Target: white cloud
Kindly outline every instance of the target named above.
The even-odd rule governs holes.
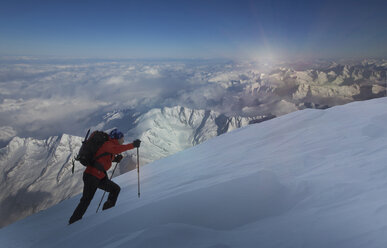
[[[102,108],[107,105],[105,102],[79,98],[54,97],[45,99],[40,98],[22,99],[4,99],[3,103],[0,106],[0,116],[7,116],[7,118],[1,118],[0,122],[0,126],[6,127],[12,125],[21,136],[30,136],[45,137],[50,135],[59,134],[63,132],[74,132],[78,129],[83,130],[81,123],[86,122],[94,112]],[[16,135],[16,130],[13,134]]]
[[[0,126],[14,126],[20,135],[28,135],[42,137],[57,134],[65,131],[76,134],[81,125],[89,125],[92,120],[112,109],[137,107],[146,108],[157,106],[178,91],[186,87],[188,77],[182,72],[178,72],[185,66],[178,63],[165,63],[157,64],[122,62],[100,63],[59,63],[51,64],[39,63],[12,63],[6,64],[0,68]],[[175,77],[177,72],[180,77]]]
[[[15,131],[12,127],[8,126],[2,126],[4,127],[0,127],[0,142],[8,141],[9,140],[13,137],[17,135],[16,129]]]
[[[121,84],[125,83],[125,81],[123,77],[113,77],[109,79],[108,79],[106,83],[108,85],[123,85]]]
[[[142,62],[120,61],[107,62],[75,61],[58,60],[49,62],[41,60],[20,60],[7,63],[3,61],[0,70],[0,127],[12,127],[16,134],[23,136],[31,136],[41,138],[66,132],[70,134],[83,135],[84,130],[98,123],[107,112],[117,109],[133,108],[139,112],[147,111],[152,108],[171,107],[179,105],[193,109],[208,109],[230,115],[249,115],[255,113],[262,114],[281,100],[280,96],[276,95],[275,89],[285,84],[284,79],[289,73],[294,76],[305,75],[300,72],[284,69],[271,65],[224,63],[202,62]],[[279,104],[276,109],[281,113],[296,108],[291,104]],[[305,76],[298,80],[314,80]]]
[[[143,62],[98,62],[94,63],[70,62],[65,61],[52,63],[32,62],[27,61],[23,64],[22,62],[5,64],[0,70],[0,126],[13,126],[19,135],[40,137],[40,138],[65,132],[72,134],[82,134],[88,126],[95,125],[94,121],[107,112],[115,109],[134,108],[139,111],[146,111],[152,108],[169,107],[178,105],[196,109],[209,109],[228,114],[242,113],[241,100],[251,98],[238,83],[244,84],[250,80],[256,80],[255,66],[235,66],[229,63],[223,63]]]

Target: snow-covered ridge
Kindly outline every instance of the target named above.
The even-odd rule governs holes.
[[[256,70],[252,67],[233,68],[228,71],[221,71],[213,73],[207,81],[221,86],[239,97],[240,102],[234,102],[230,100],[236,107],[241,103],[241,111],[245,116],[264,115],[270,114],[278,116],[307,108],[325,108],[347,103],[358,100],[366,100],[386,96],[387,92],[386,69],[385,65],[374,62],[366,62],[359,64],[339,64],[334,62],[326,65],[322,65],[298,67],[295,65],[285,65],[281,67],[274,66],[269,68]]]
[[[0,230],[0,238],[4,246],[13,248],[26,247],[67,247],[88,245],[94,247],[256,247],[296,248],[303,247],[313,248],[334,247],[347,248],[360,247],[383,248],[387,241],[385,233],[385,220],[387,216],[386,184],[387,172],[385,168],[387,144],[387,98],[354,103],[325,110],[307,110],[299,111],[258,124],[245,127],[207,141],[199,145],[143,167],[141,171],[142,198],[137,198],[137,172],[130,172],[115,179],[122,189],[116,208],[95,215],[95,210],[102,195],[100,190],[82,220],[70,226],[65,224],[78,202],[80,195],[47,210]]]
[[[13,138],[7,146],[0,150],[0,168],[2,176],[0,183],[1,190],[0,197],[1,206],[2,210],[0,216],[2,226],[51,206],[78,193],[82,188],[79,178],[82,169],[78,165],[73,177],[71,171],[72,167],[71,160],[80,147],[81,143],[81,138],[64,134],[61,136],[51,137],[46,140],[40,140],[29,138],[21,138],[17,137]]]
[[[2,208],[0,219],[0,227],[51,206],[80,192],[83,184],[81,174],[85,168],[76,161],[75,174],[71,174],[72,162],[79,149],[83,138],[64,134],[61,136],[51,137],[45,140],[41,140],[30,138],[13,138],[6,147],[0,150],[0,171],[3,177],[0,183],[1,188],[0,201]],[[264,119],[264,117],[251,118],[229,117],[211,111],[193,110],[181,107],[154,109],[143,115],[134,114],[128,118],[133,120],[137,128],[122,131],[126,132],[127,142],[131,142],[135,138],[139,138],[143,141],[141,149],[141,164],[146,164],[188,148],[221,134],[249,124],[251,122],[257,122]],[[128,117],[121,111],[106,115],[105,122],[98,125],[98,129],[105,130],[112,126],[125,126]],[[119,175],[134,168],[136,161],[133,151],[128,151],[115,175]]]
[[[258,116],[254,118],[242,117],[227,117],[214,111],[196,110],[186,108],[179,106],[170,108],[154,109],[136,119],[136,127],[128,131],[126,136],[131,137],[140,137],[144,142],[142,146],[142,153],[146,154],[144,159],[147,163],[167,156],[201,143],[209,139],[222,134],[247,125],[251,123],[265,120],[270,117]]]

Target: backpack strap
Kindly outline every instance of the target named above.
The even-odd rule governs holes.
[[[99,158],[109,155],[113,155],[110,153],[106,152],[99,155],[100,156],[95,157],[94,161],[98,160]]]

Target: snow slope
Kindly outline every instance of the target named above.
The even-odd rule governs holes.
[[[0,228],[27,216],[54,205],[81,192],[83,185],[81,175],[85,167],[76,162],[75,173],[71,174],[72,160],[77,154],[83,138],[64,134],[60,136],[51,137],[46,140],[41,140],[30,138],[13,138],[5,148],[0,149],[0,172],[3,176],[0,182],[0,203],[1,207],[0,216]],[[254,118],[240,117],[228,117],[212,111],[194,110],[181,107],[154,109],[142,115],[138,115],[129,111],[114,112],[107,115],[103,121],[91,130],[105,130],[116,127],[125,132],[126,141],[130,142],[137,137],[144,141],[141,151],[141,164],[145,164],[193,146],[213,137],[248,124],[252,121],[257,122],[266,118],[258,116]],[[136,160],[133,156],[134,152],[131,151],[124,153],[125,157],[114,175],[119,175],[135,168]],[[128,123],[134,122],[130,126],[135,127],[128,130]]]
[[[117,207],[95,215],[95,210],[103,192],[99,191],[82,220],[68,227],[67,222],[81,196],[75,197],[0,230],[0,239],[3,247],[207,247],[336,247],[345,248],[384,247],[387,242],[387,171],[385,167],[387,146],[387,97],[363,102],[357,102],[325,110],[305,110],[296,112],[261,123],[242,128],[209,140],[199,145],[143,167],[141,173],[141,198],[137,199],[137,173],[130,172],[114,179],[122,188]]]

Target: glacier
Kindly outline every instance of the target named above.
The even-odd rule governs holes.
[[[122,188],[116,208],[95,214],[102,192],[98,191],[83,220],[68,226],[68,219],[80,199],[80,195],[62,202],[55,206],[0,229],[1,246],[13,248],[28,247],[144,247],[297,247],[320,248],[330,247],[351,248],[362,247],[383,248],[387,241],[387,225],[385,221],[387,214],[387,171],[385,167],[387,144],[387,98],[352,103],[323,110],[309,109],[294,112],[274,119],[240,128],[208,140],[198,145],[141,167],[141,198],[137,198],[137,173],[133,170],[114,179]]]

